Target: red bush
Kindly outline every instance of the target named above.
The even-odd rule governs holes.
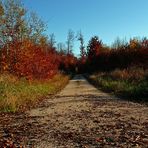
[[[44,51],[44,47],[42,47],[39,45],[37,45],[28,40],[21,42],[16,42],[12,44],[9,45],[9,49],[7,53],[6,51],[6,48],[3,49],[2,55],[2,60],[1,64],[3,68],[1,69],[9,71],[19,76],[24,76],[28,78],[29,79],[34,79],[32,78],[40,79],[52,77],[56,72],[57,74],[59,63],[59,57],[56,52],[53,52],[53,50],[46,52]]]

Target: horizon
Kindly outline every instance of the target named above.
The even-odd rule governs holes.
[[[112,44],[117,37],[129,40],[130,38],[137,37],[141,38],[143,37],[147,37],[148,31],[147,32],[148,20],[144,14],[148,14],[147,6],[148,2],[147,0],[121,0],[120,2],[117,0],[107,1],[109,0],[92,0],[94,1],[86,0],[62,0],[62,4],[57,0],[47,0],[41,1],[31,0],[33,1],[27,0],[23,1],[24,5],[31,11],[35,11],[43,21],[47,23],[47,31],[44,33],[47,35],[54,33],[56,41],[56,44],[60,42],[65,43],[66,41],[68,30],[71,29],[76,33],[81,30],[84,37],[85,47],[92,36],[97,35],[103,42],[105,44],[109,46]],[[75,41],[75,45],[73,49],[74,54],[78,56],[79,52],[79,41]]]

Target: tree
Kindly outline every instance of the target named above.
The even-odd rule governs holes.
[[[136,38],[130,39],[129,46],[130,49],[136,50],[141,48],[141,43],[140,39],[139,39],[135,37]]]
[[[142,40],[141,44],[143,44],[141,46],[146,49],[148,48],[148,40],[145,36]]]
[[[52,48],[54,48],[55,42],[56,44],[55,37],[54,33],[53,33],[49,35],[49,46]]]
[[[111,48],[112,46],[112,48],[117,50],[118,49],[122,49],[126,47],[127,47],[128,43],[127,43],[126,39],[121,39],[118,37],[117,37],[114,42],[113,41]]]
[[[26,11],[22,3],[18,0],[6,0],[4,1],[0,0],[1,9],[0,22],[0,40],[3,45],[9,42],[12,42],[17,40],[21,40],[24,34],[24,32],[26,29],[25,19]]]
[[[10,46],[16,43],[20,42],[24,39],[25,31],[27,27],[25,20],[26,10],[20,0],[0,0],[0,7],[1,11],[0,20],[0,37],[1,57],[1,62],[0,64],[3,65],[1,69],[8,70],[10,70],[12,66],[10,61],[12,57],[12,53],[13,53],[13,63],[15,63],[16,59],[16,53],[18,49],[14,48],[13,47],[13,52]]]
[[[0,56],[1,61],[0,65],[5,65],[0,67],[8,67],[6,68],[0,68],[3,69],[10,70],[16,62],[17,60],[17,55],[21,50],[25,50],[28,46],[28,43],[30,44],[30,42],[26,42],[24,41],[29,40],[32,42],[36,44],[42,44],[42,46],[45,42],[45,38],[43,34],[44,29],[45,30],[44,26],[45,26],[41,19],[37,18],[39,17],[33,13],[28,13],[24,6],[21,2],[21,0],[0,0],[0,49],[1,47]],[[23,46],[19,46],[24,42],[25,47]],[[12,61],[14,62],[9,62]]]
[[[24,6],[21,2],[20,0],[4,0],[6,1],[0,0],[0,43],[4,45],[9,42],[19,41],[23,41],[25,39],[32,39],[35,43],[39,43],[40,39],[43,35],[43,33],[45,30],[45,23],[34,13],[28,13]]]
[[[78,33],[78,39],[80,42],[80,54],[82,61],[85,59],[86,52],[85,52],[84,39],[82,34],[81,31]]]
[[[100,39],[96,36],[95,36],[91,38],[87,47],[87,53],[88,59],[92,60],[94,58],[99,55],[100,49],[101,49],[103,45],[101,40],[98,40]]]
[[[74,33],[71,29],[70,31],[69,29],[67,37],[67,43],[66,41],[67,45],[67,52],[68,54],[72,53],[73,44],[74,40]]]
[[[57,48],[61,55],[62,54],[66,54],[66,48],[64,43],[61,42],[57,44]]]
[[[44,37],[43,33],[45,30],[45,26],[46,26],[44,22],[38,17],[36,13],[32,12],[31,14],[30,12],[29,19],[27,21],[27,32],[28,38],[32,39],[34,43],[39,43],[40,39],[40,37],[41,39],[43,35]]]

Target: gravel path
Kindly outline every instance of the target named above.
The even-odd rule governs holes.
[[[103,147],[108,148],[123,147],[127,148],[132,147],[144,148],[148,147],[148,106],[135,103],[121,100],[103,92],[98,90],[88,83],[81,75],[76,75],[69,83],[60,93],[53,97],[49,96],[44,100],[38,108],[34,109],[23,114],[11,115],[10,119],[5,121],[3,116],[0,117],[1,121],[3,119],[3,124],[0,124],[0,136],[5,135],[3,139],[9,144],[13,140],[16,145],[26,145],[27,148],[33,147],[36,148],[99,148]],[[1,139],[0,144],[3,143]]]

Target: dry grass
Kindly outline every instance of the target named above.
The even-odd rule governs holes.
[[[69,77],[61,74],[59,74],[55,76],[51,79],[44,81],[35,80],[31,82],[31,83],[24,79],[19,79],[16,77],[12,75],[8,74],[1,74],[0,77],[0,111],[9,112],[15,112],[24,107],[30,106],[36,102],[37,100],[46,95],[55,93],[65,86],[68,83]]]
[[[132,81],[130,82],[134,81],[136,82],[143,81],[147,76],[148,78],[148,70],[145,70],[139,67],[129,67],[131,68],[120,70],[121,69],[117,69],[110,73],[110,76],[115,79],[125,80]]]
[[[100,87],[107,91],[111,91],[118,95],[124,96],[124,97],[133,99],[139,101],[148,101],[147,99],[148,95],[148,71],[138,67],[131,67],[131,68],[120,70],[121,69],[117,69],[111,72],[97,73],[91,76],[90,75],[90,79],[95,85]]]

